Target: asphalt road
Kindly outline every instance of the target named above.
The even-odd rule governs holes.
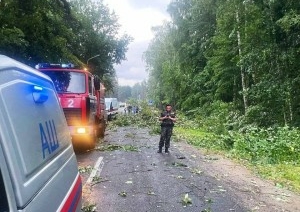
[[[148,130],[129,127],[119,128],[107,132],[105,138],[96,150],[82,154],[77,154],[78,161],[83,181],[83,198],[85,207],[96,205],[96,211],[103,212],[175,212],[186,211],[192,212],[227,211],[249,211],[242,204],[238,196],[230,192],[229,185],[223,184],[215,178],[207,175],[201,171],[201,167],[195,167],[194,163],[186,156],[184,150],[180,150],[176,147],[176,143],[171,143],[170,154],[163,154],[156,153],[159,137],[158,135],[149,135]]]

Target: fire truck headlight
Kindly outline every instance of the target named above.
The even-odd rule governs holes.
[[[80,127],[76,129],[76,133],[81,134],[86,134],[87,133],[87,129],[83,127]]]

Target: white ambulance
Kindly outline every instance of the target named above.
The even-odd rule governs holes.
[[[108,116],[107,119],[109,121],[113,120],[111,119],[116,119],[116,117],[118,113],[119,107],[119,103],[117,98],[105,98],[105,103],[107,115]]]
[[[68,127],[51,79],[42,73],[14,60],[3,55],[0,55],[0,212],[6,211],[31,212],[80,211],[81,207],[82,184],[78,171],[77,163],[71,142]]]

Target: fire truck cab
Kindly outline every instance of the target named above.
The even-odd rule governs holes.
[[[84,149],[86,150],[94,148],[99,137],[103,136],[106,124],[106,119],[104,105],[104,87],[101,83],[99,77],[90,73],[89,71],[74,68],[74,64],[57,64],[41,63],[36,66],[37,69],[50,77],[54,84],[67,121],[72,139],[74,149]]]

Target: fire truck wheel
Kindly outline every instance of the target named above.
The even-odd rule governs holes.
[[[96,145],[96,137],[94,136],[90,136],[86,137],[74,137],[72,138],[73,142],[73,147],[75,152],[78,153],[89,151],[94,149]]]
[[[85,151],[90,151],[94,149],[95,148],[97,139],[95,134],[93,135],[86,136],[86,137],[81,139],[81,145],[80,145],[82,150]]]
[[[99,125],[97,132],[97,137],[99,138],[103,138],[104,137],[105,129],[105,123],[103,122],[102,121]]]
[[[89,137],[87,144],[87,149],[89,150],[93,150],[95,148],[97,139],[95,135],[93,135]]]

